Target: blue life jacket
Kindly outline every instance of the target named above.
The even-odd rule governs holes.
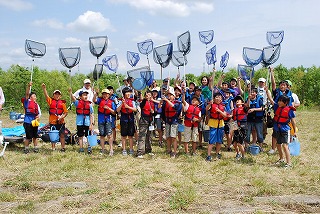
[[[259,95],[257,95],[255,100],[250,100],[250,108],[259,108],[263,107],[263,97]],[[263,117],[264,115],[264,111],[254,111],[253,113],[247,114],[249,115],[253,115],[251,114],[255,113],[255,116],[258,117]]]
[[[231,108],[231,102],[233,101],[233,97],[229,97],[229,98],[225,100],[222,102],[225,106],[225,110],[227,113],[231,113],[232,109]]]
[[[292,95],[292,91],[288,89],[287,88],[285,92],[282,92],[278,87],[275,91],[274,102],[277,103],[278,103],[278,101],[280,97],[280,96],[285,95],[290,98],[288,105],[288,106],[292,106],[293,99]]]

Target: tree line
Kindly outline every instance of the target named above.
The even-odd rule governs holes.
[[[96,89],[97,86],[100,90],[110,85],[114,87],[115,89],[119,87],[116,75],[117,74],[104,72],[98,80],[99,81],[94,81],[92,72],[88,75],[77,73],[70,76],[68,71],[51,70],[53,71],[42,70],[38,67],[34,67],[33,72],[33,82],[32,91],[37,94],[37,101],[42,109],[44,110],[48,109],[44,95],[41,86],[42,82],[46,84],[48,92],[50,93],[57,89],[61,91],[64,99],[67,101],[67,105],[71,104],[67,90],[71,86],[72,90],[75,91],[83,86],[83,80],[87,78],[91,79],[92,83]],[[302,106],[309,107],[318,106],[320,103],[319,94],[320,96],[320,67],[313,66],[309,68],[305,68],[302,66],[295,68],[287,68],[280,64],[274,68],[275,78],[277,82],[288,79],[293,83],[292,90],[294,92],[299,96]],[[6,100],[5,107],[13,106],[16,111],[22,111],[23,109],[20,100],[25,94],[26,86],[29,81],[30,83],[31,71],[18,65],[13,65],[7,70],[0,69],[0,85],[4,92]],[[186,74],[187,82],[195,82],[198,86],[201,82],[201,76],[211,76],[213,72],[202,72],[201,75],[197,76],[193,74]],[[262,77],[267,78],[268,72],[268,68],[262,68],[255,71],[252,81],[253,83],[257,83],[258,78]],[[237,68],[230,68],[226,75],[225,80],[228,81],[232,78],[238,76]],[[215,77],[215,85],[218,81],[218,80],[222,74],[222,71],[217,71]],[[126,76],[122,74],[119,74],[120,85]],[[158,85],[162,85],[162,80],[158,80]],[[171,77],[171,83],[174,82],[175,77]]]

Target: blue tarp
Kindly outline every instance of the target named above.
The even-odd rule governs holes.
[[[25,131],[23,126],[16,126],[12,128],[2,128],[2,132],[3,136],[10,137],[16,136],[20,136],[25,135]],[[45,126],[45,124],[41,123],[39,127],[41,127]]]

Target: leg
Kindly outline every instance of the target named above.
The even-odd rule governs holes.
[[[289,144],[285,143],[282,145],[285,155],[287,164],[290,165],[291,165],[291,159],[289,150],[288,145]]]

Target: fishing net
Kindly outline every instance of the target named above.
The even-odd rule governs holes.
[[[70,69],[77,65],[79,63],[81,55],[81,51],[80,47],[76,47],[72,48],[59,48],[59,58],[62,65]]]
[[[206,53],[206,60],[208,65],[213,65],[211,64],[215,65],[216,61],[216,46],[213,46],[213,47],[209,49]]]
[[[251,72],[251,76],[252,78],[254,74],[252,73],[253,71],[253,67],[245,65],[240,65],[239,63],[238,68],[238,75],[245,81],[246,81],[250,79],[250,74]]]
[[[93,77],[96,82],[101,76],[103,71],[103,64],[95,64],[95,66],[93,72]]]
[[[280,54],[280,49],[281,51],[280,45],[275,45],[277,46],[272,46],[264,47],[263,50],[263,55],[261,64],[265,67],[267,67],[271,65],[276,62],[279,58]]]
[[[244,47],[243,50],[243,58],[245,62],[248,66],[255,66],[259,64],[262,60],[262,50],[260,49],[251,48],[247,47]]]
[[[106,36],[99,36],[95,37],[89,37],[89,48],[92,55],[97,57],[98,58],[103,54],[104,54],[107,49],[108,43],[108,37]]]
[[[280,44],[283,40],[284,36],[284,31],[270,31],[266,33],[266,38],[268,43],[273,46],[280,45]]]
[[[152,71],[143,71],[145,72],[140,72],[141,77],[144,78],[145,81],[147,86],[151,86],[153,82],[154,78],[154,72]]]
[[[133,67],[135,67],[139,61],[140,59],[140,58],[139,54],[134,52],[128,51],[127,52],[127,60],[129,64]]]
[[[132,80],[132,87],[136,90],[140,91],[144,89],[147,85],[149,86],[152,84],[154,76],[154,72],[150,70],[148,66],[144,66],[146,67],[143,67],[127,71],[128,77],[130,77]]]
[[[185,55],[189,53],[191,49],[191,42],[190,33],[191,32],[187,31],[186,32],[178,36],[177,40],[178,44],[178,50],[184,54],[182,55]]]
[[[173,51],[172,53],[172,57],[171,61],[174,66],[178,67],[178,70],[180,66],[183,66],[187,64],[188,62],[186,57],[182,52],[178,51]]]
[[[153,54],[153,58],[156,64],[158,64],[163,68],[167,67],[169,64],[172,57],[173,48],[173,44],[172,43],[168,43],[154,48]]]
[[[210,30],[206,31],[200,31],[199,34],[199,38],[201,42],[207,45],[213,41],[214,36],[214,32],[213,30]]]
[[[118,68],[118,60],[116,55],[114,54],[115,55],[107,56],[102,60],[104,66],[105,66],[110,70],[114,72],[116,72]]]
[[[153,49],[153,41],[151,39],[147,39],[149,40],[146,40],[142,42],[137,43],[138,49],[141,54],[148,55]]]
[[[40,58],[44,56],[46,52],[46,45],[43,43],[38,42],[26,39],[25,42],[25,51],[27,54],[33,58]]]
[[[221,56],[220,67],[220,69],[221,67],[223,71],[227,65],[229,58],[229,53],[226,51],[224,55]]]

